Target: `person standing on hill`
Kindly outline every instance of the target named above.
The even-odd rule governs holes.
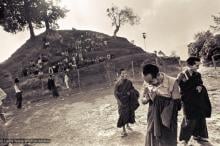
[[[65,72],[64,79],[65,84],[67,89],[71,88],[69,86],[69,77],[67,73],[68,72]]]
[[[19,79],[17,78],[15,78],[14,85],[14,87],[16,95],[17,100],[16,101],[17,108],[20,109],[22,108],[22,92],[20,88],[19,81]]]
[[[189,57],[186,62],[187,62],[187,69],[179,74],[178,77],[178,81],[180,86],[183,105],[184,117],[182,121],[179,140],[184,141],[184,145],[187,145],[188,141],[190,140],[191,136],[194,136],[194,139],[200,142],[207,142],[208,134],[208,132],[206,122],[206,118],[211,116],[211,105],[206,87],[203,84],[202,77],[201,79],[201,74],[197,71],[199,68],[200,63],[200,59],[196,57]]]
[[[52,91],[53,98],[54,97],[58,97],[59,95],[57,88],[55,84],[55,81],[53,76],[51,75],[50,74],[48,81],[48,89]]]
[[[128,131],[129,130],[132,130],[128,123],[132,123],[131,124],[135,123],[135,111],[139,106],[138,100],[139,94],[139,92],[134,88],[132,83],[127,77],[127,73],[125,69],[121,69],[120,72],[120,77],[118,81],[115,86],[114,93],[115,97],[117,101],[118,106],[119,118],[117,123],[117,127],[120,128],[122,127],[123,128],[122,137],[127,136],[127,134],[125,126],[127,126]]]

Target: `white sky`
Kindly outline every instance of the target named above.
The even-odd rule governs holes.
[[[209,25],[213,24],[211,16],[220,12],[220,0],[61,0],[61,4],[71,11],[67,13],[67,17],[59,21],[60,29],[70,29],[73,27],[77,29],[99,31],[111,35],[113,34],[113,28],[111,27],[111,23],[109,19],[106,15],[106,9],[114,4],[120,7],[129,6],[141,17],[141,25],[133,26],[126,25],[121,28],[118,34],[120,36],[128,38],[129,41],[134,40],[136,45],[144,48],[144,44],[142,36],[143,31],[147,33],[146,44],[146,51],[152,52],[155,50],[161,50],[168,55],[170,55],[172,51],[176,51],[179,56],[184,60],[187,56],[187,44],[192,41],[195,33],[209,29]],[[6,59],[22,45],[29,37],[29,32],[26,31],[15,34],[17,35],[6,33],[0,26],[0,33],[1,37],[0,42],[1,46],[0,53],[0,63]],[[35,31],[37,35],[41,30]]]

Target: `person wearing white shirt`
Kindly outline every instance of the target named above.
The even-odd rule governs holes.
[[[64,76],[64,81],[66,85],[66,88],[69,89],[70,88],[69,85],[69,78],[66,72]]]
[[[181,104],[179,88],[178,83],[175,78],[169,76],[164,73],[160,72],[157,66],[150,64],[146,64],[148,65],[143,66],[143,73],[144,85],[143,92],[142,97],[143,95],[142,103],[145,104],[149,103],[149,107],[147,121],[148,122],[145,146],[153,146],[157,145],[166,146],[177,146],[177,118],[178,112],[181,108]]]

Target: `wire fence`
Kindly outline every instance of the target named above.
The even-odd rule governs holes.
[[[78,69],[69,70],[68,74],[69,78],[68,83],[71,88],[67,90],[66,83],[64,77],[65,73],[63,72],[54,73],[55,83],[62,95],[69,94],[75,94],[107,88],[114,86],[119,76],[119,72],[121,68],[125,68],[127,70],[129,79],[135,82],[142,82],[141,64],[143,61],[143,59],[138,60],[131,57],[129,60],[119,59],[115,61],[110,61],[92,65]],[[50,94],[47,88],[47,83],[50,73],[43,73],[45,74],[24,76],[19,78],[21,88],[23,92],[24,97],[28,100],[33,98],[33,100],[39,100],[43,99]],[[176,66],[181,69],[180,63],[179,65],[177,60],[176,65],[170,65],[170,61],[164,61],[158,57],[152,59],[147,62],[154,62],[154,64],[158,65],[161,71],[165,72],[170,71],[171,75],[177,69],[172,67]],[[15,99],[14,96],[15,95],[13,85],[14,84],[12,78],[9,80],[0,80],[0,87],[4,89],[4,90],[8,95],[11,101]]]
[[[219,57],[220,59],[220,54],[216,54],[212,56],[212,62],[214,66],[215,70],[217,67],[217,63],[220,63]]]

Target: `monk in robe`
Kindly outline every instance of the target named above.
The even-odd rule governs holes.
[[[181,90],[181,97],[183,104],[184,117],[182,123],[181,127],[179,141],[183,141],[184,145],[187,145],[192,135],[193,136],[195,137],[193,138],[199,142],[207,142],[208,134],[208,132],[206,122],[206,118],[211,116],[211,105],[206,87],[203,84],[203,80],[202,82],[201,74],[197,71],[199,68],[200,63],[200,59],[196,57],[189,57],[186,62],[187,62],[187,69],[178,75],[178,80]]]
[[[132,83],[131,81],[127,79],[127,73],[125,69],[121,69],[120,72],[120,76],[118,81],[115,86],[114,93],[116,100],[117,100],[119,117],[117,124],[118,129],[119,128],[123,128],[123,131],[121,135],[122,137],[127,136],[126,127],[125,127],[126,125],[128,130],[132,130],[129,124],[131,124],[135,123],[135,111],[139,106],[138,100],[139,94],[139,92],[134,88]]]
[[[177,118],[178,112],[181,108],[181,104],[179,88],[178,84],[175,78],[169,76],[164,73],[160,72],[157,66],[150,64],[146,64],[148,65],[143,66],[143,72],[144,84],[143,95],[142,103],[145,104],[149,103],[149,106],[147,120],[147,131],[145,143],[145,146],[177,146]]]

